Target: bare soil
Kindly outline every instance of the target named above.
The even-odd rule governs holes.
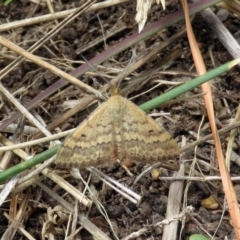
[[[33,53],[68,73],[81,65],[85,58],[90,59],[139,30],[135,22],[135,2],[129,2],[101,10],[89,12],[82,15],[65,27],[46,44]],[[145,169],[150,166],[143,163],[134,164],[130,166],[131,176],[117,163],[110,166],[100,168],[103,172],[127,186],[143,197],[140,205],[134,204],[124,198],[114,190],[106,186],[96,177],[92,176],[90,183],[98,193],[98,200],[105,209],[117,235],[120,239],[149,225],[148,231],[135,239],[162,239],[162,227],[150,226],[165,219],[170,181],[154,179],[149,172],[139,180],[137,184],[133,185],[135,178]],[[20,225],[36,239],[41,239],[41,235],[52,233],[55,239],[63,239],[69,219],[69,211],[66,219],[62,220],[59,211],[55,212],[51,210],[60,204],[38,185],[34,183],[29,187],[16,194],[11,194],[8,199],[0,208],[0,237],[4,234],[11,222],[3,215],[6,211],[13,219],[17,219],[16,215],[22,203],[27,200],[25,211],[21,216],[16,226]],[[194,207],[194,213],[183,222],[183,230],[180,222],[177,234],[186,240],[192,233],[204,233],[203,229],[213,236],[217,228],[215,239],[222,239],[226,236],[230,239],[234,239],[233,231],[227,210],[224,211],[224,193],[222,189],[221,181],[202,182],[193,181],[187,186],[187,180],[184,184],[184,189],[188,186],[185,204]],[[162,60],[177,48],[183,49],[183,54],[166,68],[155,74],[147,81],[131,91],[126,97],[129,98],[140,95],[132,100],[137,106],[163,93],[172,86],[171,82],[185,82],[193,78],[195,71],[186,34],[161,52],[153,59],[122,81],[121,88],[131,83],[131,78],[151,68],[158,61]],[[183,100],[156,109],[153,113],[158,116],[153,118],[165,127],[180,144],[184,135],[188,144],[195,141],[202,118],[204,116],[200,138],[211,133],[202,96],[191,97],[202,92],[199,87],[183,96]],[[2,79],[2,83],[23,105],[51,86],[58,81],[59,77],[35,64],[25,60]],[[239,67],[227,73],[212,81],[212,88],[217,122],[220,129],[233,121],[239,101]],[[196,15],[193,21],[193,28],[203,56],[207,69],[211,69],[233,59],[213,33],[200,15]],[[74,85],[68,85],[62,89],[41,101],[32,112],[35,116],[40,116],[47,125],[59,118],[68,110],[62,106],[68,100],[80,100],[89,94]],[[54,20],[1,32],[1,35],[26,50],[41,38],[62,19]],[[39,5],[28,0],[15,1],[7,6],[0,6],[0,23],[12,22],[28,18],[49,14],[49,9],[46,4]],[[116,76],[118,72],[123,72],[131,58],[132,48],[116,55],[103,64],[104,68],[98,68],[99,73],[87,74],[81,77],[82,81],[96,88],[105,83],[99,75],[105,75],[108,80]],[[191,163],[194,158],[206,162],[207,166],[199,163],[197,168],[204,176],[219,176],[213,142],[209,141],[200,144],[195,154],[193,148],[183,155],[186,160],[186,177]],[[140,43],[137,52],[138,56],[152,48],[158,43],[166,41],[185,25],[182,21]],[[86,214],[87,218],[111,238],[115,238],[109,225],[95,204],[90,208],[78,203],[78,212]],[[165,12],[160,5],[154,5],[148,18],[147,24],[154,22],[180,9],[181,5],[177,0],[171,0]],[[88,116],[93,109],[89,107],[86,111],[80,112],[57,127],[63,131],[76,127]],[[224,24],[237,39],[239,37],[240,18],[228,11]],[[41,182],[49,188],[60,195],[68,202],[74,206],[75,200],[50,179],[43,177]],[[0,68],[4,69],[19,55],[1,46]],[[0,120],[6,119],[17,108],[1,93],[1,101],[4,106],[0,111]],[[82,182],[75,179],[70,175],[68,170],[59,170],[53,163],[50,167],[52,171],[57,171],[66,181],[80,189],[84,188]],[[51,2],[55,12],[66,10],[79,6],[79,1],[62,1]],[[11,139],[13,135],[17,143],[31,140],[35,134],[18,134],[4,131],[5,136]],[[29,155],[38,154],[49,148],[48,144],[43,144],[24,149]],[[115,28],[124,25],[128,27],[104,41],[103,35]],[[239,166],[237,162],[231,162],[231,176],[239,176]],[[213,195],[218,205],[217,209],[202,201]],[[84,229],[79,232],[79,239],[93,239],[89,233]],[[228,133],[221,135],[222,146],[225,152],[228,142]],[[162,169],[160,177],[173,176],[173,171]],[[44,227],[49,218],[50,211],[56,222],[49,224],[47,231]],[[10,239],[27,239],[19,230]],[[13,166],[21,161],[19,157],[13,155],[9,167]],[[234,151],[235,158],[239,160],[239,142],[237,139]],[[90,43],[102,36],[102,41],[95,45],[83,50]],[[33,126],[27,119],[14,122],[25,126]],[[89,174],[88,170],[82,170],[83,178],[87,181]],[[155,88],[159,81],[165,79],[165,83]],[[239,185],[235,183],[236,190],[239,195]],[[216,7],[212,9],[217,13],[220,9]],[[165,117],[160,111],[169,114]],[[177,159],[173,163],[178,165]]]

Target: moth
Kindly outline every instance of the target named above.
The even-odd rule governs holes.
[[[110,163],[117,159],[121,160],[126,160],[138,162],[151,163],[172,159],[179,156],[179,148],[177,143],[167,131],[133,103],[120,95],[120,91],[117,87],[111,90],[111,96],[107,101],[103,103],[84,121],[80,125],[64,142],[57,153],[56,160],[56,164],[66,168],[76,167],[80,169],[91,166],[95,166],[104,163]]]

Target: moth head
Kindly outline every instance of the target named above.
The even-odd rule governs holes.
[[[121,95],[121,92],[119,88],[115,87],[113,87],[110,91],[111,96],[120,95]]]

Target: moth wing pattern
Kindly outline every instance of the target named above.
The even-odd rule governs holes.
[[[110,97],[107,102],[100,105],[64,142],[57,154],[56,160],[56,164],[67,167],[77,167],[81,169],[93,165],[97,165],[103,163],[110,163],[117,159],[122,160],[126,159],[132,161],[141,161],[151,163],[176,158],[179,154],[179,149],[177,143],[167,131],[163,127],[158,124],[144,112],[133,103],[117,94]]]
[[[57,154],[55,163],[63,167],[68,167],[66,168],[75,167],[84,168],[92,165],[104,163],[108,159],[109,159],[113,150],[112,145],[112,119],[109,115],[108,101],[98,107],[89,117],[88,119],[84,120],[76,130],[70,135],[69,135],[60,148]]]
[[[142,161],[152,163],[159,161],[163,161],[173,159],[179,156],[179,148],[176,141],[172,137],[162,126],[158,124],[150,117],[133,103],[129,101],[128,106],[125,110],[123,121],[123,133],[125,145],[125,158],[136,161]]]

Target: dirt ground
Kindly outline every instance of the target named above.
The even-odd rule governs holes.
[[[113,235],[114,231],[120,240],[134,232],[140,233],[134,239],[162,239],[163,227],[155,225],[166,218],[167,205],[169,201],[169,188],[172,181],[160,179],[164,177],[173,177],[174,171],[169,168],[160,168],[141,177],[137,183],[133,184],[134,180],[151,165],[142,162],[129,165],[130,175],[119,163],[97,167],[103,172],[143,197],[139,204],[132,203],[92,174],[90,182],[91,188],[109,218],[109,223],[92,197],[87,193],[94,203],[91,207],[79,203],[69,194],[51,179],[39,173],[37,178],[29,185],[16,193],[12,192],[0,208],[0,235],[8,239],[28,239],[19,228],[21,227],[35,239],[45,239],[55,236],[51,239],[64,239],[81,226],[75,221],[79,213],[86,215],[89,220],[112,239],[118,239]],[[138,31],[138,27],[134,19],[136,12],[136,1],[130,1],[118,5],[83,14],[62,29],[46,43],[33,53],[67,73],[78,67],[84,62],[84,58],[89,60]],[[39,102],[31,111],[36,118],[48,126],[72,108],[75,100],[83,100],[90,94],[71,83],[59,88],[58,76],[34,63],[25,60],[2,79],[2,83],[24,106],[41,93],[54,87],[58,89]],[[181,213],[188,205],[195,209],[178,223],[177,239],[188,239],[191,234],[198,233],[215,235],[215,239],[235,239],[228,211],[224,206],[224,194],[221,181],[183,181],[183,197],[179,204]],[[141,104],[165,92],[179,83],[187,82],[196,75],[186,33],[179,37],[145,64],[141,66],[122,81],[120,85],[121,90],[130,86],[132,79],[151,69],[177,49],[182,49],[180,55],[141,83],[127,91],[125,96],[137,105]],[[201,126],[200,138],[211,133],[203,99],[200,88],[196,88],[186,94],[182,95],[181,99],[148,112],[156,121],[167,129],[180,145],[185,138],[187,145],[196,141],[198,132]],[[217,123],[219,130],[233,122],[240,98],[239,91],[240,87],[239,68],[237,67],[211,81]],[[232,60],[231,56],[205,22],[201,15],[197,14],[192,23],[201,52],[208,70]],[[109,81],[127,68],[132,55],[132,48],[128,48],[112,57],[97,67],[97,73],[93,70],[81,76],[80,80],[97,90],[106,83],[100,75]],[[189,176],[189,170],[194,158],[198,161],[194,168],[199,174],[194,176],[219,176],[213,140],[211,139],[200,144],[195,152],[193,147],[182,154],[181,158],[185,164],[185,176]],[[26,50],[63,20],[62,18],[1,31],[1,36]],[[0,24],[50,14],[50,9],[44,0],[41,5],[29,0],[14,1],[7,6],[0,6]],[[171,37],[180,31],[184,25],[183,20],[140,42],[136,50],[134,61],[145,55],[160,43],[164,43]],[[28,119],[21,118],[13,122],[18,125],[17,130],[1,130],[7,138],[16,143],[28,141],[35,138],[38,131]],[[154,5],[148,17],[146,26],[181,9],[179,1],[169,0],[165,12],[160,5]],[[213,11],[223,18],[223,23],[239,42],[240,33],[240,18],[227,10],[222,13],[220,7],[214,7]],[[63,131],[77,127],[97,105],[96,102],[94,106],[88,107],[55,126],[53,132]],[[82,181],[75,179],[67,169],[59,169],[54,163],[47,167],[51,172],[55,172],[79,190],[85,189]],[[0,70],[4,69],[17,58],[18,54],[1,45]],[[62,1],[51,1],[55,13],[75,8],[87,1]],[[1,93],[1,104],[0,119],[5,121],[17,108]],[[231,177],[239,176],[239,142],[237,135],[230,166]],[[45,190],[43,186],[58,194],[74,208],[74,214],[64,209],[56,199]],[[49,142],[22,149],[29,155],[39,154],[49,148]],[[84,227],[76,234],[75,239],[94,239]],[[221,142],[225,153],[227,148],[229,132],[221,135]],[[21,159],[14,154],[10,158],[7,168],[19,163]],[[89,171],[81,170],[82,177],[88,182]],[[32,126],[33,132],[25,133],[24,126]],[[174,159],[171,166],[179,167],[179,159]],[[235,181],[234,186],[238,196],[240,187]],[[123,28],[107,38],[108,33]],[[6,217],[5,213],[9,214],[15,225]],[[144,234],[137,232],[146,227]],[[24,172],[21,176],[28,174]],[[25,211],[19,213],[20,209]]]

